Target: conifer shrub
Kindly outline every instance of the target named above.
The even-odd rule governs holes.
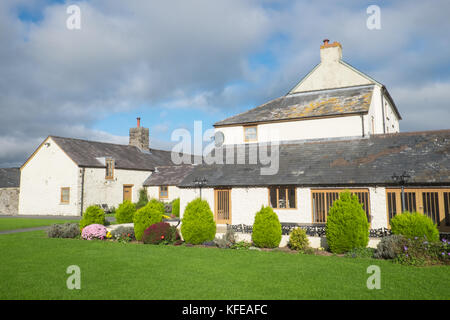
[[[342,253],[350,251],[356,248],[366,248],[369,240],[369,224],[367,220],[366,214],[356,195],[352,195],[349,191],[346,191],[341,193],[339,199],[335,201],[329,211],[326,226],[326,236],[328,245],[332,253]]]
[[[135,236],[137,240],[141,240],[145,230],[150,226],[156,223],[161,222],[164,214],[164,205],[156,199],[151,199],[146,205],[135,212],[133,220],[134,224]]]
[[[166,222],[160,222],[155,224],[154,224],[147,228],[144,232],[142,239],[143,243],[148,244],[160,244],[162,243],[167,244],[171,244],[179,240],[180,240],[180,236],[176,227],[172,226]]]
[[[187,204],[182,220],[181,228],[181,232],[185,242],[193,244],[200,244],[207,241],[211,241],[214,239],[216,232],[216,226],[212,212],[207,201],[197,198]]]
[[[306,251],[309,247],[309,241],[307,236],[306,231],[301,228],[296,228],[290,233],[288,246],[292,249],[295,250],[302,252]]]
[[[116,209],[115,216],[116,222],[119,224],[127,223],[131,223],[133,222],[133,218],[136,211],[136,207],[131,201],[127,200],[126,200]]]
[[[263,207],[256,213],[252,233],[252,240],[255,246],[263,248],[274,248],[278,247],[281,241],[282,233],[281,225],[279,221],[278,217],[271,207]]]
[[[178,199],[173,200],[172,205],[172,215],[176,217],[179,217],[180,211],[180,198],[176,198]]]
[[[104,225],[105,223],[105,214],[103,209],[96,205],[91,205],[93,206],[89,206],[83,214],[82,218],[79,223],[80,231],[82,231],[84,227],[85,227],[91,224],[99,224]]]
[[[423,214],[416,212],[411,213],[411,212],[406,211],[401,214],[397,215],[391,219],[390,223],[392,234],[402,235],[408,238],[412,238],[416,237],[421,238],[425,237],[429,241],[439,241],[439,232],[436,224],[427,216]]]
[[[145,206],[148,202],[149,201],[148,198],[147,192],[145,188],[141,188],[139,191],[139,199],[137,203],[135,205],[135,209],[139,209]]]

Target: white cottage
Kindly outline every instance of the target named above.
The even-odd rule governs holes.
[[[72,216],[81,215],[88,205],[100,205],[107,208],[112,206],[116,207],[125,200],[136,202],[139,197],[139,191],[143,186],[144,181],[154,172],[157,166],[173,165],[171,158],[171,152],[153,149],[149,148],[149,130],[140,126],[140,119],[138,118],[137,128],[130,128],[130,145],[122,145],[53,136],[47,137],[20,169],[21,173],[20,178],[19,215],[65,215]]]
[[[320,49],[321,62],[284,96],[215,124],[217,144],[214,155],[223,155],[225,162],[198,166],[179,184],[181,191],[180,210],[182,214],[187,203],[200,195],[200,191],[193,181],[197,179],[207,179],[202,191],[202,198],[208,201],[213,210],[217,224],[252,225],[256,213],[263,205],[273,207],[283,224],[293,223],[314,227],[326,224],[328,211],[341,192],[347,189],[358,196],[366,213],[372,229],[387,229],[391,218],[404,210],[418,211],[428,215],[437,223],[441,231],[450,231],[450,130],[422,132],[399,133],[399,121],[401,117],[393,100],[384,86],[380,83],[342,61],[342,46],[336,42],[330,45],[327,39]],[[393,178],[406,170],[410,177],[406,184],[404,204],[401,197],[401,185]],[[266,167],[274,169],[264,173]]]

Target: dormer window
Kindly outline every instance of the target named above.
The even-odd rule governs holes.
[[[110,180],[112,180],[114,177],[114,160],[112,159],[106,159],[106,170],[105,179]]]
[[[245,126],[244,129],[244,141],[247,142],[253,142],[257,141],[257,126]]]

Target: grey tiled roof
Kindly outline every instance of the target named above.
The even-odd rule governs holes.
[[[20,186],[20,169],[18,168],[0,168],[0,188],[15,188]]]
[[[193,165],[180,165],[178,166],[171,166],[157,167],[155,172],[150,175],[143,184],[145,186],[164,186],[166,185],[175,186],[182,182],[183,179],[191,172],[194,167]]]
[[[260,169],[265,166],[258,164],[248,164],[248,144],[246,152],[246,164],[226,165],[206,165],[196,166],[192,172],[180,183],[179,187],[194,187],[193,179],[204,177],[208,180],[207,186],[257,186],[280,185],[325,186],[344,185],[394,185],[392,174],[400,174],[406,171],[411,175],[410,183],[417,185],[450,185],[450,130],[374,135],[369,138],[363,138],[344,140],[332,140],[317,142],[292,142],[280,144],[279,169],[275,175],[261,175]]]
[[[171,156],[171,152],[167,151],[152,149],[148,152],[143,152],[134,146],[107,143],[92,141],[70,138],[51,136],[58,146],[62,148],[67,155],[80,167],[105,167],[105,165],[99,162],[97,158],[109,157],[115,160],[115,168],[120,169],[143,170],[154,170],[154,167],[161,166],[172,165]]]
[[[218,126],[261,122],[298,119],[314,117],[342,115],[356,113],[367,113],[369,109],[374,88],[374,85],[361,86],[315,91],[290,94],[273,100],[255,108],[215,123],[214,126]]]

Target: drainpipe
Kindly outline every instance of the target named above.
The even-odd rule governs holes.
[[[362,127],[362,137],[365,137],[364,120],[364,117],[363,119],[364,115],[362,114],[361,113]]]
[[[80,206],[80,216],[84,215],[83,214],[83,210],[84,194],[84,184],[85,168],[82,168],[81,186]]]
[[[382,110],[383,124],[383,132],[385,135],[386,131],[385,118],[385,114],[384,110],[385,112],[384,101],[384,90],[386,89],[383,87],[385,86],[381,87],[381,106]]]

